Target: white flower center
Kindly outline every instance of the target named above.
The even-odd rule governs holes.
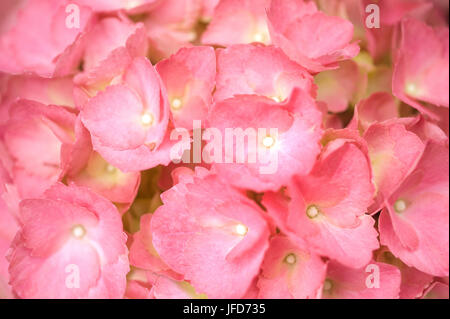
[[[86,233],[86,232],[85,228],[81,225],[77,225],[72,228],[72,234],[75,238],[80,239],[84,237]]]
[[[394,208],[397,213],[400,213],[405,211],[407,206],[405,201],[400,199],[401,200],[397,200],[394,204]]]
[[[261,33],[255,33],[253,36],[254,43],[255,42],[263,42],[264,40],[264,35]]]
[[[405,87],[405,92],[409,95],[413,97],[420,95],[421,91],[420,87],[419,87],[414,83],[407,83]]]
[[[306,211],[307,216],[312,219],[317,217],[318,216],[320,212],[318,208],[316,206],[312,205],[308,207]]]
[[[245,225],[241,224],[240,224],[236,225],[236,226],[235,230],[238,235],[243,236],[247,234],[248,230],[248,229]]]
[[[275,140],[274,138],[270,136],[266,136],[265,138],[264,136],[262,143],[266,148],[270,148],[275,144]]]
[[[182,101],[180,99],[176,98],[172,100],[171,104],[171,108],[175,110],[179,110],[182,106]]]
[[[274,96],[270,97],[272,100],[278,103],[282,102],[281,101],[281,98],[277,96]]]
[[[144,113],[141,117],[141,123],[146,126],[152,125],[153,121],[153,117],[152,114],[148,113]]]

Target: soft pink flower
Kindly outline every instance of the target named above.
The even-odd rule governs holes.
[[[295,177],[287,188],[286,193],[271,193],[267,192],[264,196],[263,205],[267,208],[270,215],[277,223],[278,227],[299,245],[308,247],[313,253],[321,255],[337,261],[349,267],[358,268],[366,265],[372,257],[372,251],[378,248],[377,232],[374,227],[375,221],[365,213],[372,201],[374,190],[371,180],[371,173],[368,157],[355,140],[339,138],[328,143],[309,175]]]
[[[384,13],[379,16],[380,28],[365,28],[365,35],[367,43],[367,49],[375,61],[382,61],[383,58],[389,57],[396,46],[396,38],[398,30],[398,27],[403,19],[413,17],[422,21],[431,20],[437,21],[436,17],[429,19],[432,15],[433,4],[429,1],[425,0],[381,0],[376,3],[378,5],[380,13]],[[365,0],[364,3],[366,6],[373,3],[369,0]],[[366,14],[363,10],[362,15],[364,21],[366,18]]]
[[[130,247],[130,264],[135,267],[160,275],[164,275],[176,279],[182,279],[183,277],[176,273],[161,260],[153,245],[152,239],[153,237],[151,227],[152,214],[144,214],[140,220],[140,230],[132,236],[132,241]]]
[[[427,108],[427,103],[442,107],[449,107],[449,37],[449,32],[448,27],[433,28],[417,20],[407,19],[402,22],[402,38],[399,50],[396,54],[393,79],[393,93],[401,100],[417,109],[421,112],[433,118],[437,117],[432,110]]]
[[[412,299],[421,297],[433,281],[433,276],[422,272],[412,267],[409,267],[406,265],[399,259],[394,256],[385,247],[380,250],[377,254],[376,261],[386,263],[396,266],[401,272],[400,299]]]
[[[313,72],[319,72],[331,68],[337,68],[337,62],[352,58],[358,54],[359,50],[358,44],[354,43],[350,43],[353,36],[353,26],[350,22],[338,17],[328,16],[318,10],[314,2],[302,0],[272,0],[270,8],[267,14],[269,23],[269,27],[272,43],[280,47],[289,57],[308,69]]]
[[[13,290],[20,298],[122,298],[125,292],[126,275],[129,270],[126,244],[126,236],[123,232],[120,216],[116,208],[110,202],[83,188],[57,184],[46,192],[42,199],[22,200],[20,214],[20,230],[13,242],[9,269]]]
[[[367,77],[354,61],[344,61],[339,64],[339,68],[331,70],[324,71],[315,76],[315,82],[318,87],[317,95],[317,99],[322,102],[326,103],[327,108],[330,112],[337,113],[344,112],[348,108],[350,103],[356,100],[358,100],[361,93],[365,91],[367,83]]]
[[[312,76],[302,67],[289,59],[279,48],[271,46],[255,45],[233,45],[225,49],[217,49],[217,82],[214,97],[215,101],[220,101],[241,94],[253,94],[266,96],[278,102],[282,102],[289,98],[293,88],[297,87],[302,89],[313,97],[316,95],[316,86],[314,85]]]
[[[75,128],[75,143],[67,143],[62,146],[62,161],[61,165],[63,169],[60,177],[69,183],[73,183],[78,186],[83,186],[89,188],[109,200],[116,204],[121,212],[126,211],[134,200],[137,193],[141,178],[140,172],[131,172],[125,173],[107,162],[97,152],[93,151],[89,133],[78,118]]]
[[[271,43],[267,22],[266,11],[270,4],[270,0],[221,0],[215,9],[211,21],[202,37],[202,44],[219,45],[226,46],[236,44],[246,44],[255,42],[267,44]]]
[[[93,28],[86,34],[86,44],[83,59],[83,70],[88,71],[94,68],[100,68],[105,64],[105,60],[113,56],[118,56],[128,54],[132,57],[145,56],[147,52],[148,48],[144,25],[141,23],[134,24],[123,16],[117,17],[107,17],[97,22]]]
[[[298,246],[292,242],[287,237],[277,236],[271,239],[269,248],[262,265],[262,270],[257,284],[260,290],[258,296],[260,298],[289,299],[293,298],[296,299],[315,298],[319,295],[326,272],[327,264],[317,255],[309,253],[306,249]]]
[[[209,298],[244,299],[290,298],[294,299],[353,298],[448,299],[449,269],[449,2],[445,0],[0,0],[0,298],[52,298],[197,299]]]
[[[170,161],[170,143],[167,136],[167,129],[169,118],[169,107],[166,93],[159,76],[149,61],[142,57],[134,60],[123,77],[123,81],[119,84],[109,86],[87,102],[81,112],[81,118],[84,125],[90,132],[94,149],[107,161],[124,172],[143,170],[162,164],[167,165]]]
[[[76,118],[75,114],[60,106],[45,105],[27,100],[18,100],[10,109],[8,122],[3,126],[1,137],[6,149],[5,153],[0,153],[0,158],[9,157],[11,161],[10,174],[21,198],[39,197],[46,189],[59,179],[61,171],[61,149],[63,143],[72,143],[72,133]]]
[[[399,119],[392,119],[394,120],[371,125],[364,134],[364,138],[367,142],[375,186],[377,194],[375,203],[371,206],[370,213],[376,212],[383,207],[384,200],[388,198],[410,173],[424,151],[425,146],[421,139],[415,134],[407,129],[404,122]]]
[[[184,48],[168,59],[162,61],[157,64],[156,68],[165,86],[168,96],[172,118],[175,127],[184,127],[188,129],[192,129],[193,121],[198,120],[205,121],[212,102],[212,93],[215,85],[216,69],[216,56],[213,48],[197,46],[198,47]]]
[[[190,47],[192,42],[197,41],[199,36],[196,28],[203,11],[203,0],[166,0],[162,1],[158,1],[156,6],[147,14],[144,21],[149,39],[149,55],[153,63],[169,57],[183,47]]]
[[[367,98],[362,100],[355,106],[353,119],[347,128],[357,129],[361,132],[365,132],[371,124],[399,117],[398,103],[391,94],[384,92],[377,92]]]
[[[449,173],[448,169],[449,159],[448,145],[429,141],[418,163],[413,165],[414,169],[390,197],[386,201],[386,208],[382,211],[379,219],[380,239],[381,243],[387,246],[391,252],[409,266],[414,267],[423,272],[436,276],[449,276],[449,209]]]
[[[90,8],[78,5],[79,15],[79,25],[68,25],[68,23],[76,23],[68,21],[67,6],[72,2],[64,0],[28,0],[19,10],[15,22],[9,29],[0,35],[0,71],[16,74],[31,73],[46,77],[62,76],[74,73],[80,62],[84,43],[82,38],[94,19]]]
[[[73,94],[73,83],[71,77],[51,78],[43,78],[35,76],[25,75],[21,75],[17,76],[7,76],[5,80],[5,92],[1,98],[0,109],[1,116],[0,123],[7,120],[9,108],[19,99],[27,99],[47,105],[57,105],[74,107]]]
[[[366,267],[359,269],[355,269],[343,266],[335,262],[328,263],[327,277],[323,285],[322,294],[322,298],[327,299],[396,299],[399,297],[401,278],[400,270],[392,265],[372,261],[369,265],[371,267]]]
[[[278,190],[281,186],[286,185],[294,174],[307,174],[311,169],[320,150],[320,139],[323,132],[321,126],[321,113],[318,109],[312,97],[301,89],[295,88],[286,102],[280,103],[266,97],[251,95],[241,95],[216,103],[209,114],[208,127],[221,130],[222,161],[211,160],[218,174],[237,187],[251,189],[255,191]],[[248,142],[249,146],[240,152],[242,144],[237,141],[231,146],[226,132],[231,129],[245,131],[249,129],[257,135],[253,142]],[[212,147],[217,143],[216,137],[212,136],[207,147]],[[257,130],[265,128],[265,136]],[[233,154],[228,150],[232,146]],[[277,129],[277,133],[270,130]]]
[[[183,275],[185,280],[189,281],[198,293],[204,293],[210,298],[242,298],[257,275],[266,250],[268,246],[269,231],[261,210],[258,206],[236,190],[221,182],[218,177],[204,169],[198,168],[195,175],[186,175],[178,184],[168,191],[162,194],[164,205],[158,208],[154,214],[151,227],[154,247],[163,261],[174,270]]]

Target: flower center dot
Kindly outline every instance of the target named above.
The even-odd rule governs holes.
[[[152,124],[153,122],[153,116],[149,113],[144,113],[141,117],[141,123],[144,125],[148,126]]]
[[[312,219],[317,217],[318,216],[320,212],[318,208],[316,206],[312,205],[313,206],[309,206],[306,211],[307,216]]]
[[[182,105],[182,101],[180,99],[176,98],[172,100],[171,104],[171,108],[175,110],[176,110],[180,109]]]
[[[275,143],[275,142],[274,138],[270,136],[266,136],[266,138],[265,136],[262,142],[263,144],[266,148],[271,148]]]
[[[413,96],[417,94],[418,92],[418,88],[414,83],[410,83],[406,85],[406,91],[408,94]]]
[[[255,33],[253,36],[253,40],[256,42],[263,42],[264,38],[264,35],[260,33]]]
[[[397,213],[400,213],[405,211],[406,209],[406,202],[403,200],[397,200],[394,204],[394,208]]]
[[[80,239],[84,237],[86,233],[86,232],[85,228],[81,225],[77,225],[72,228],[72,234],[75,238]]]
[[[285,258],[285,262],[288,264],[292,265],[296,263],[296,257],[295,255],[291,253],[292,254],[288,254]]]
[[[327,279],[324,282],[323,286],[323,290],[326,291],[330,291],[332,289],[333,285],[331,280]]]
[[[274,101],[278,103],[279,103],[283,100],[279,97],[277,96],[271,96],[270,98]]]
[[[243,236],[247,234],[248,230],[248,229],[245,225],[241,224],[238,224],[235,229],[237,234],[241,236]]]

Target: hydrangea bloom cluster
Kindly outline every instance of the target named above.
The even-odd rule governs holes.
[[[449,50],[448,1],[427,0],[231,0],[1,0],[0,5],[0,298],[402,298],[449,298]]]

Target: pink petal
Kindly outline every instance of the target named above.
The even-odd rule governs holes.
[[[393,79],[393,93],[400,99],[406,103],[414,107],[425,114],[430,114],[423,102],[427,102],[442,107],[449,107],[449,95],[448,91],[449,81],[449,53],[448,28],[444,29],[434,29],[419,21],[413,20],[405,20],[402,24],[402,42],[396,57]]]
[[[448,146],[433,143],[429,142],[421,159],[415,169],[396,192],[389,199],[387,207],[381,214],[379,223],[381,242],[389,247],[393,254],[401,259],[404,263],[421,271],[436,276],[448,276],[448,258],[449,254],[448,243],[448,221],[449,217],[448,210],[449,201],[448,192]]]
[[[297,64],[293,62],[279,49],[275,47],[266,47],[259,45],[234,45],[224,49],[218,49],[217,54],[218,73],[216,89],[214,97],[217,102],[241,94],[253,94],[262,95],[276,100],[281,102],[287,99],[290,95],[294,87],[300,88],[314,96],[316,92],[312,77],[307,71]]]
[[[189,280],[198,293],[204,293],[211,298],[240,298],[245,294],[253,279],[257,274],[265,252],[268,246],[268,230],[265,220],[261,217],[259,208],[250,202],[237,191],[221,183],[214,174],[201,177],[190,177],[191,181],[182,182],[162,195],[164,205],[158,208],[152,219],[153,245],[163,261],[175,271],[184,275],[185,280]],[[214,203],[209,200],[210,196],[215,196]],[[201,170],[196,172],[201,175]]]
[[[316,297],[325,277],[326,271],[326,264],[318,255],[310,254],[306,250],[295,245],[285,237],[279,236],[272,238],[262,266],[262,272],[258,281],[258,286],[260,289],[258,296],[260,298],[288,299],[293,298],[297,299],[314,298]]]
[[[269,5],[270,0],[222,0],[216,7],[211,21],[202,37],[202,43],[205,44],[226,46],[236,44],[243,44],[257,42],[269,44],[270,39],[266,21],[266,9]]]
[[[399,269],[389,264],[374,262],[370,264],[373,268],[366,267],[359,269],[353,269],[331,262],[328,267],[327,278],[326,284],[324,284],[324,288],[322,296],[325,300],[334,298],[341,299],[397,299],[399,295],[400,289],[401,275]],[[374,279],[368,277],[372,275]]]
[[[157,64],[156,68],[166,88],[171,107],[172,118],[176,127],[184,127],[188,129],[192,129],[194,120],[205,120],[212,102],[212,92],[214,88],[216,71],[216,60],[214,50],[210,47],[193,47],[182,49],[168,59],[162,61]]]

